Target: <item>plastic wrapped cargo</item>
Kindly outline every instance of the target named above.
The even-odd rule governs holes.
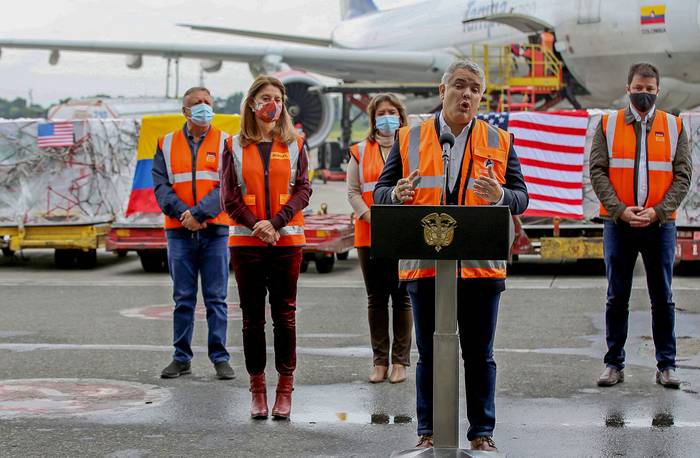
[[[700,112],[689,112],[680,114],[689,138],[693,162],[693,171],[690,188],[688,194],[681,204],[678,210],[676,225],[682,227],[700,227]]]
[[[14,226],[81,225],[111,222],[116,214],[122,214],[126,208],[135,164],[135,154],[139,131],[139,122],[134,120],[100,119],[54,123],[34,119],[0,120],[0,226]],[[53,135],[58,124],[63,125],[72,136],[72,140],[60,142],[61,138]]]

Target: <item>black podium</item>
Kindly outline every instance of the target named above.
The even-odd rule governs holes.
[[[509,208],[505,206],[457,206],[375,205],[371,207],[372,217],[372,236],[371,256],[379,258],[385,258],[421,260],[434,260],[436,272],[433,389],[433,431],[434,449],[412,449],[397,453],[392,456],[478,456],[479,452],[459,450],[459,340],[457,332],[457,272],[459,261],[507,260],[514,233]]]

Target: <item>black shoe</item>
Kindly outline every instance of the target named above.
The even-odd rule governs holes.
[[[161,378],[176,378],[182,375],[191,374],[191,369],[190,362],[185,363],[174,360],[161,372]]]
[[[230,380],[235,378],[234,370],[227,361],[223,361],[215,364],[214,365],[217,376],[218,379],[223,380]]]

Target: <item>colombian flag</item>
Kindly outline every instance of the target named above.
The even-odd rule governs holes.
[[[182,128],[185,122],[184,116],[180,114],[143,116],[137,150],[137,162],[129,201],[125,216],[129,216],[135,213],[162,213],[155,198],[151,173],[154,155],[157,149],[158,139],[168,133]],[[212,122],[214,126],[231,135],[236,134],[240,129],[240,115],[216,114]]]
[[[641,25],[665,24],[665,13],[666,7],[662,4],[663,5],[645,6],[640,8],[641,12]]]

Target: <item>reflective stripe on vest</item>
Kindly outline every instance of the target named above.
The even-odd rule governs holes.
[[[612,184],[621,202],[627,206],[632,206],[636,205],[635,177],[637,156],[637,140],[634,129],[634,123],[627,124],[625,120],[625,108],[604,116],[601,122],[606,141],[608,151],[609,167],[608,173]],[[678,118],[657,109],[652,125],[646,134],[648,193],[644,207],[653,207],[661,202],[673,181],[673,161],[675,157],[681,125]],[[608,216],[608,212],[601,204],[600,211],[601,216]],[[675,212],[670,218],[675,218]]]
[[[421,130],[422,126],[418,125],[410,129],[408,151],[409,169],[409,173],[420,168],[420,150]],[[422,189],[437,188],[438,192],[442,186],[442,175],[428,175],[430,176],[421,175],[419,180],[414,189]],[[430,122],[434,122],[431,119]]]
[[[384,167],[384,162],[379,144],[375,141],[370,141],[366,140],[351,146],[350,153],[358,164],[358,175],[362,198],[367,207],[371,207],[374,203],[373,193],[375,189],[377,181]],[[370,224],[358,218],[355,223],[354,243],[356,247],[367,247],[371,246],[371,229]]]
[[[367,143],[366,140],[357,144],[359,156],[358,164],[359,168],[359,177],[361,188],[361,193],[373,192],[376,186],[377,182],[376,180],[367,182],[366,180],[364,166],[365,151]]]
[[[421,171],[420,180],[416,189],[416,195],[411,203],[423,205],[439,205],[439,197],[442,184],[442,176],[436,174],[442,172],[442,151],[434,125],[434,119],[430,119],[419,125],[399,133],[400,148],[404,164],[403,177],[417,169]],[[475,197],[473,193],[473,178],[479,174],[485,160],[492,159],[497,177],[501,183],[505,183],[505,173],[510,145],[510,134],[475,118],[476,124],[473,129],[465,151],[461,168],[460,193],[460,202],[464,201],[466,205],[485,205],[489,203]],[[506,278],[506,260],[483,260],[481,261],[461,261],[459,272],[460,278]],[[435,265],[433,260],[399,260],[399,278],[404,281],[435,277]],[[435,173],[423,175],[423,170]],[[464,195],[465,187],[468,192]]]
[[[168,178],[169,184],[191,182],[192,176],[191,172],[177,173],[173,173],[172,162],[172,143],[174,131],[164,136],[162,151],[166,166],[166,171]],[[204,180],[219,181],[223,162],[220,158],[224,151],[224,145],[229,136],[226,132],[221,132],[218,150],[218,159],[217,172],[205,171],[195,171],[195,180]]]
[[[280,143],[274,142],[270,151],[269,180],[275,180],[275,172],[279,180],[280,165],[274,165],[281,159],[287,159],[289,166],[289,180],[285,182],[286,193],[282,190],[279,181],[270,181],[268,191],[273,195],[267,196],[264,185],[255,182],[247,183],[245,179],[245,167],[263,167],[259,155],[255,157],[245,156],[244,149],[240,143],[240,139],[238,134],[231,139],[231,148],[234,172],[244,200],[247,206],[259,220],[267,218],[266,214],[261,214],[260,205],[264,207],[269,197],[271,216],[277,213],[291,196],[293,192],[300,159],[301,150],[296,140],[285,145],[287,150],[282,152],[273,150]],[[286,226],[279,230],[280,238],[275,246],[300,246],[305,244],[303,212],[297,212],[291,219]],[[253,230],[235,222],[229,229],[229,246],[268,246],[265,242],[252,235]],[[258,148],[254,144],[245,148]],[[273,156],[278,153],[288,156]],[[253,154],[251,149],[247,154]]]
[[[166,170],[168,178],[169,184],[175,184],[174,175],[172,169],[172,141],[174,133],[172,132],[166,135],[163,140],[163,145],[162,150],[166,166]]]
[[[179,198],[189,206],[193,207],[206,195],[219,184],[225,142],[229,135],[211,126],[205,137],[200,140],[200,146],[197,154],[193,156],[183,130],[172,132],[165,135],[159,143],[165,162],[168,181]],[[229,225],[233,222],[223,210],[213,218],[206,220],[208,224]],[[165,229],[171,229],[183,227],[178,219],[165,215]],[[194,174],[197,202],[195,202],[192,188],[193,170]],[[218,136],[218,144],[212,144],[213,137]],[[214,148],[216,148],[216,156],[212,157]],[[215,167],[211,166],[213,161],[217,161]],[[206,156],[199,155],[203,151]],[[174,149],[175,144],[179,145]]]

